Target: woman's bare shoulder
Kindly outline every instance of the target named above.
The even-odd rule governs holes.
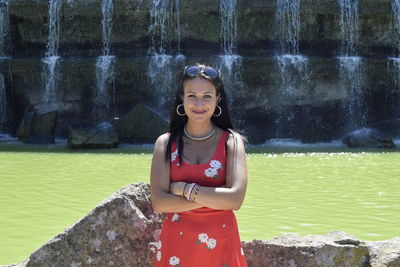
[[[171,133],[167,132],[163,134],[162,134],[156,139],[155,146],[155,150],[163,150],[165,149],[167,144],[169,140],[170,134]]]
[[[226,141],[227,147],[229,151],[233,151],[237,149],[242,150],[244,151],[245,147],[245,142],[246,140],[241,134],[234,130],[230,129],[228,129],[227,139]]]

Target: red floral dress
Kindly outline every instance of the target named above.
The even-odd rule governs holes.
[[[236,218],[232,210],[217,210],[205,207],[183,212],[166,213],[164,219],[162,228],[160,238],[156,243],[156,247],[154,259],[154,266],[195,267],[240,267],[247,266],[240,240]],[[214,187],[218,187],[225,184],[225,175],[226,157],[225,142],[228,131],[224,131],[221,135],[212,159],[206,163],[200,164],[190,164],[183,161],[180,165],[175,142],[171,146],[171,158],[170,173],[171,181],[176,182],[180,181],[189,182],[195,182],[201,186]]]

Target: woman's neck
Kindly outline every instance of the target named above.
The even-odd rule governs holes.
[[[191,123],[188,121],[186,125],[186,129],[189,134],[194,137],[202,137],[208,135],[212,130],[214,126],[213,125],[210,120],[209,122],[200,124],[201,123]]]

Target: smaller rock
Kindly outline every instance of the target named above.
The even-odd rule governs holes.
[[[400,266],[400,237],[396,237],[391,239],[382,241],[376,241],[366,242],[369,249],[371,260],[370,258],[371,267],[396,267]]]
[[[51,144],[55,142],[55,133],[57,117],[57,111],[52,111],[40,109],[32,106],[25,113],[17,132],[17,136],[22,142],[32,144]]]
[[[396,147],[392,139],[389,137],[374,129],[368,128],[361,128],[363,129],[356,130],[346,135],[343,139],[343,143],[352,148],[359,147],[366,147],[387,148],[394,148]]]
[[[307,235],[302,237],[296,234],[289,234],[273,238],[266,241],[254,240],[251,242],[242,242],[246,260],[249,266],[269,266],[273,267],[288,266],[322,266],[327,267],[346,266],[350,267],[357,266],[367,266],[369,257],[368,253],[368,249],[365,243],[354,236],[341,231],[333,231],[329,233],[318,235]]]
[[[118,144],[118,135],[112,124],[106,122],[102,122],[94,127],[90,127],[78,128],[69,127],[68,132],[67,139],[69,147],[74,149],[83,148],[95,149],[102,148],[115,148]]]

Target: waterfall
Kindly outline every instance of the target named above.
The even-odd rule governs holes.
[[[9,28],[9,4],[8,0],[0,0],[0,55],[1,61],[8,58],[6,56],[7,40]],[[4,76],[0,74],[0,133],[7,129],[7,98],[5,85],[4,80]]]
[[[7,100],[4,81],[4,76],[0,74],[0,133],[4,132],[7,128]]]
[[[358,5],[358,0],[338,0],[340,15],[339,21],[342,40],[341,38],[341,54],[347,56],[356,54],[356,46],[358,39],[359,21],[358,14],[359,16]]]
[[[284,137],[283,134],[290,135],[295,128],[296,111],[294,107],[298,100],[306,98],[309,87],[309,59],[299,53],[300,14],[300,0],[277,0],[276,13],[276,42],[277,44],[275,60],[278,73],[278,88],[276,102],[277,103],[275,125],[276,123],[276,131],[275,135],[278,139]]]
[[[165,111],[169,104],[175,84],[174,84],[176,73],[176,66],[182,64],[185,58],[180,53],[180,15],[179,0],[153,0],[151,4],[149,33],[151,37],[151,45],[148,51],[149,61],[147,73],[150,80],[150,83],[153,88],[152,93],[153,104],[160,113],[167,114]]]
[[[295,54],[295,55],[299,53],[299,47],[298,47],[300,27],[300,0],[277,0],[276,21],[277,36],[278,46],[278,53],[281,54]]]
[[[96,87],[97,89],[94,98],[94,109],[96,121],[102,121],[106,120],[109,114],[109,109],[111,105],[111,102],[115,103],[114,94],[115,94],[114,89],[115,60],[115,56],[102,55],[98,57],[96,61]],[[109,94],[111,90],[111,95]]]
[[[9,28],[9,4],[8,0],[0,0],[0,57],[4,57],[6,54],[7,40]]]
[[[237,35],[237,28],[236,5],[236,0],[220,0],[219,6],[221,30],[220,29],[221,37],[222,41],[221,42],[222,50],[224,54],[234,54],[236,49]]]
[[[387,117],[395,119],[400,119],[400,109],[399,105],[400,101],[400,57],[390,57],[387,62],[388,86],[388,90],[386,93],[385,106],[387,114],[386,113]],[[400,129],[398,129],[399,133],[400,135]]]
[[[340,87],[345,89],[346,93],[346,99],[350,99],[344,106],[345,117],[350,128],[356,128],[362,126],[366,119],[367,114],[366,109],[364,102],[364,93],[362,89],[362,70],[361,57],[353,56],[339,56],[338,59],[339,63],[339,67]]]
[[[389,110],[389,116],[392,116],[394,118],[400,118],[400,110],[399,106],[400,100],[400,0],[392,0],[392,4],[393,24],[394,32],[395,36],[394,37],[396,44],[397,51],[398,57],[389,57],[387,67],[389,76],[393,86],[390,86],[391,89],[387,92],[387,103]]]
[[[394,22],[393,24],[395,33],[396,34],[395,39],[397,43],[397,47],[398,51],[397,51],[399,56],[397,57],[400,57],[400,0],[392,0],[392,10]]]
[[[112,24],[113,4],[112,0],[102,0],[101,5],[103,18],[102,21],[102,40],[103,42],[102,55],[97,58],[96,63],[96,87],[97,89],[94,96],[94,110],[95,116],[97,121],[101,121],[106,120],[108,115],[111,102],[115,103],[114,98],[114,92],[113,88],[114,84],[115,62],[115,56],[110,55],[110,45],[112,29]],[[110,91],[112,91],[112,98],[111,100]]]
[[[44,89],[43,102],[49,104],[57,102],[58,98],[56,90],[57,83],[59,70],[59,61],[60,57],[58,56],[59,36],[59,23],[62,0],[49,0],[49,33],[47,46],[47,50],[45,56],[42,60],[43,66],[43,77]]]
[[[364,96],[362,89],[363,83],[362,58],[357,56],[357,46],[359,26],[358,11],[358,0],[338,0],[340,16],[339,20],[341,37],[341,54],[338,58],[340,81],[340,85],[347,93],[347,100],[344,105],[344,117],[347,122],[347,126],[351,128],[357,128],[363,125],[366,119],[367,113]]]
[[[232,92],[238,89],[243,86],[241,79],[240,73],[241,69],[242,57],[237,54],[237,21],[236,8],[237,0],[220,0],[219,4],[220,18],[220,30],[221,46],[222,54],[218,58],[218,62],[217,64],[224,78],[224,84],[231,99],[233,99],[233,95]]]

